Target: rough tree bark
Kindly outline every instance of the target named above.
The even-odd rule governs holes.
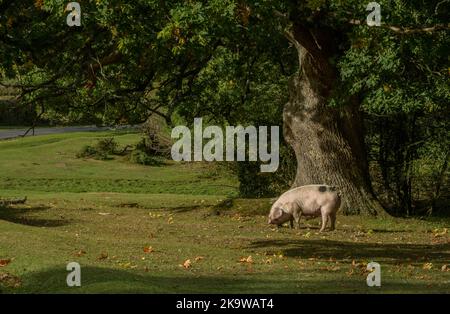
[[[344,108],[331,108],[327,106],[331,92],[336,85],[338,78],[337,70],[329,61],[331,56],[336,54],[337,46],[336,39],[340,38],[331,30],[325,30],[309,29],[300,25],[295,25],[290,39],[294,41],[299,55],[300,69],[299,74],[292,78],[290,84],[290,99],[284,109],[284,135],[287,141],[294,149],[298,164],[294,187],[309,184],[327,184],[336,186],[342,195],[342,211],[346,214],[366,214],[375,215],[383,213],[383,209],[374,196],[371,187],[364,144],[362,119],[358,107],[358,100],[354,99]]]

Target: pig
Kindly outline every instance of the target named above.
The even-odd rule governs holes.
[[[299,228],[301,215],[307,218],[312,218],[321,216],[322,222],[320,232],[325,230],[328,220],[330,220],[330,231],[335,229],[336,214],[340,207],[341,203],[341,197],[334,187],[326,185],[307,185],[292,189],[286,192],[279,197],[272,206],[269,215],[269,224],[275,224],[280,226],[289,220],[292,229],[295,223],[295,229]]]

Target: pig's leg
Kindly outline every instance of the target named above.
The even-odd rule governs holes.
[[[290,220],[290,228],[293,229],[294,227],[294,220],[292,217]]]
[[[321,212],[322,223],[321,230],[320,228],[319,232],[323,232],[325,229],[327,224],[328,218],[328,214],[323,208]]]
[[[331,214],[329,216],[331,225],[330,227],[330,231],[336,230],[335,229],[336,213]]]
[[[300,229],[300,221],[301,213],[298,211],[294,211],[293,216],[295,223],[295,229]]]

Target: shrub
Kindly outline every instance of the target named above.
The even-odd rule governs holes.
[[[97,142],[96,147],[97,150],[104,153],[109,154],[115,154],[116,151],[118,147],[118,144],[112,136],[111,138],[107,138],[101,139]]]
[[[108,155],[104,152],[99,151],[96,147],[86,145],[77,153],[76,157],[79,158],[91,158],[95,159],[104,160],[108,159]]]
[[[296,162],[295,155],[292,149],[282,142],[280,146],[280,163],[277,171],[270,173],[262,173],[260,170],[261,161],[252,161],[236,162],[234,169],[239,181],[239,193],[241,197],[251,198],[252,197],[271,197],[279,195],[289,189],[291,186],[295,177],[296,167]]]
[[[159,166],[164,164],[164,161],[162,157],[150,156],[145,152],[141,150],[137,149],[133,150],[130,156],[130,162],[135,163],[143,165],[155,166]]]
[[[115,154],[117,150],[118,145],[114,138],[105,138],[100,140],[93,146],[87,145],[83,146],[81,150],[77,153],[76,158],[90,158],[102,160],[106,160],[109,159],[108,154]]]

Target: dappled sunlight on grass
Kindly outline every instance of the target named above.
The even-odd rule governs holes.
[[[198,163],[187,164],[171,163],[163,167],[150,167],[131,164],[119,157],[106,161],[81,160],[73,157],[78,148],[102,135],[54,135],[58,143],[42,137],[0,142],[1,197],[28,197],[27,203],[0,208],[0,260],[6,261],[0,269],[0,290],[15,293],[76,293],[146,292],[151,293],[227,293],[402,292],[450,292],[450,240],[448,219],[405,219],[388,217],[378,218],[338,215],[336,232],[318,233],[319,219],[302,221],[300,230],[277,228],[267,224],[267,215],[273,199],[236,199],[236,179],[226,171],[214,169],[212,164]],[[366,264],[372,261],[380,263],[382,271],[382,288],[368,288],[366,284]],[[82,287],[69,289],[66,284],[66,264],[73,261],[79,262],[82,272]],[[139,136],[135,134],[118,135],[118,142],[122,145],[135,142]],[[34,141],[36,145],[27,146]]]

